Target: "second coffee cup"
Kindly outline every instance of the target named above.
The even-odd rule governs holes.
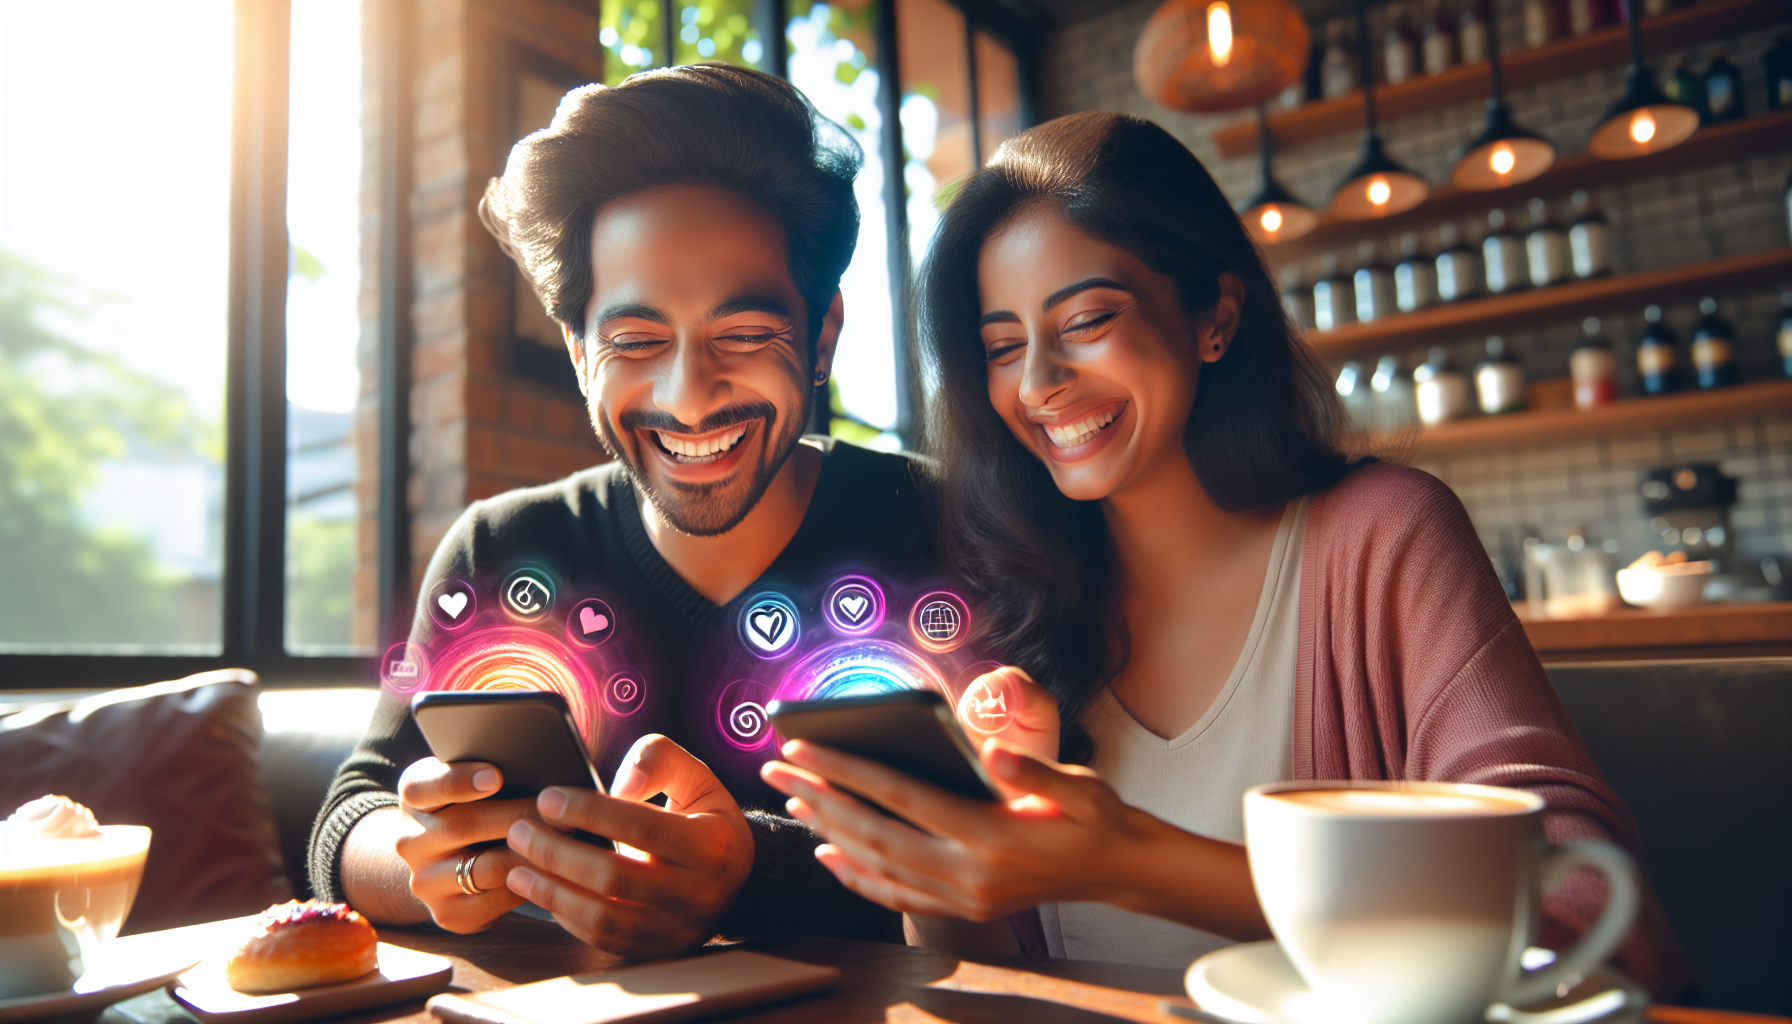
[[[1440,783],[1307,782],[1255,786],[1243,798],[1246,838],[1253,881],[1270,927],[1286,955],[1311,990],[1314,1003],[1302,1017],[1338,1024],[1464,1024],[1481,1021],[1492,1003],[1523,1005],[1551,995],[1558,985],[1592,972],[1618,945],[1634,920],[1639,896],[1634,866],[1623,851],[1603,842],[1575,842],[1552,847],[1542,838],[1543,799],[1522,790]],[[1519,958],[1536,934],[1541,897],[1575,867],[1590,867],[1607,877],[1611,894],[1601,917],[1577,945],[1540,970],[1524,970]]]

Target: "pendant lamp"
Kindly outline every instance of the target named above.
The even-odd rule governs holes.
[[[1504,100],[1503,77],[1497,30],[1486,33],[1492,97],[1487,102],[1488,120],[1484,131],[1462,148],[1451,174],[1451,183],[1459,189],[1478,191],[1501,188],[1531,180],[1540,175],[1553,164],[1556,154],[1555,146],[1544,137],[1517,126]]]
[[[1237,109],[1271,97],[1301,77],[1309,58],[1310,36],[1305,19],[1289,0],[1167,0],[1149,19],[1140,34],[1134,53],[1134,75],[1143,94],[1162,106],[1181,111],[1208,112]]]
[[[1682,142],[1697,130],[1700,120],[1695,109],[1670,101],[1656,86],[1644,64],[1642,35],[1637,0],[1624,0],[1632,54],[1632,64],[1628,71],[1625,93],[1605,115],[1592,133],[1588,149],[1603,159],[1625,159],[1668,149]]]
[[[1258,104],[1262,186],[1261,191],[1242,208],[1241,217],[1248,233],[1260,244],[1272,245],[1305,236],[1318,224],[1318,213],[1287,191],[1272,175],[1272,138],[1269,130],[1266,106]]]
[[[1367,29],[1366,0],[1357,0],[1356,12],[1363,83],[1365,123],[1363,156],[1334,193],[1330,212],[1341,218],[1355,220],[1373,219],[1399,213],[1418,205],[1428,196],[1429,188],[1424,179],[1386,156],[1377,129],[1377,117],[1371,77],[1373,65]]]

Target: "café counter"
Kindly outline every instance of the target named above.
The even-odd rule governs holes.
[[[1672,611],[1626,608],[1584,617],[1532,618],[1524,602],[1513,605],[1535,650],[1546,664],[1580,661],[1622,661],[1685,658],[1792,656],[1792,602],[1714,604]]]

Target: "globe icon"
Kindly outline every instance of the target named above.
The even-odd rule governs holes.
[[[923,606],[918,616],[918,626],[922,634],[929,640],[941,645],[949,643],[956,637],[962,627],[962,618],[958,609],[953,603],[937,599]]]

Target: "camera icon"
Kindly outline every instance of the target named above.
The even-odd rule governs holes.
[[[545,574],[533,569],[522,569],[514,572],[506,579],[501,589],[501,598],[506,611],[513,617],[524,622],[533,622],[543,617],[551,608],[554,598],[552,584]]]

